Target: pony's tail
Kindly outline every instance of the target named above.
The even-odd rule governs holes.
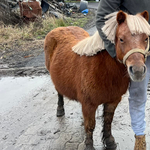
[[[54,37],[52,31],[48,33],[45,39],[44,47],[45,55],[45,63],[47,70],[50,70],[50,64],[53,53],[55,48],[57,44],[57,42]]]

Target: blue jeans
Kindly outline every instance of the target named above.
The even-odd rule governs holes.
[[[130,83],[129,90],[129,109],[131,118],[131,122],[132,128],[136,136],[137,135],[144,135],[146,125],[145,118],[145,107],[147,99],[147,88],[150,77],[150,57],[148,57],[146,62],[147,70],[146,76],[144,80],[141,82],[135,82],[131,81]]]

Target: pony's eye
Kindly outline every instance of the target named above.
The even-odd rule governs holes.
[[[148,38],[147,39],[146,37],[145,42],[148,42]]]
[[[120,38],[120,42],[123,43],[124,42],[123,39]]]

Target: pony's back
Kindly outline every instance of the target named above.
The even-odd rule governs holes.
[[[87,37],[89,37],[89,35],[86,31],[81,28],[77,27],[70,26],[68,27],[60,27],[55,29],[48,33],[45,39],[44,47],[45,53],[45,63],[48,70],[50,69],[50,62],[52,58],[53,53],[54,51],[57,47],[59,44],[59,47],[64,47],[64,45],[69,48],[66,49],[72,50],[70,49],[76,44],[83,39]]]

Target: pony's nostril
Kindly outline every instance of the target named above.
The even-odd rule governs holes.
[[[131,65],[129,68],[130,73],[133,73],[133,67]]]
[[[143,66],[143,73],[146,73],[147,70],[146,66]]]

